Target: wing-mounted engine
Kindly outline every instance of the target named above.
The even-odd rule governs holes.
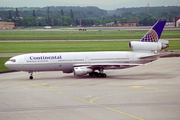
[[[87,74],[93,72],[93,70],[87,67],[83,66],[84,67],[74,67],[74,75],[78,76],[82,76]]]

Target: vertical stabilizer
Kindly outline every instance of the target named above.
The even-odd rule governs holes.
[[[166,21],[158,21],[146,34],[140,41],[143,42],[158,42],[158,41],[160,38],[162,32],[166,23]]]

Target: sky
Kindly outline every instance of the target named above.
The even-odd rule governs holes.
[[[0,7],[38,7],[55,6],[78,6],[82,7],[91,6],[96,6],[102,9],[109,10],[114,10],[118,8],[123,8],[123,7],[127,8],[134,7],[146,7],[149,2],[149,6],[180,6],[180,0],[0,0]]]

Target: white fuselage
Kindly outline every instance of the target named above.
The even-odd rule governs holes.
[[[12,58],[11,57],[11,61],[7,61],[5,65],[10,68],[13,69],[17,70],[33,72],[34,71],[62,71],[66,73],[70,73],[73,72],[73,67],[76,66],[95,66],[97,65],[98,67],[102,65],[103,66],[107,66],[106,69],[113,67],[119,69],[124,68],[119,66],[128,65],[133,65],[135,66],[139,64],[143,64],[156,60],[156,58],[152,59],[140,60],[139,57],[141,57],[149,55],[153,55],[153,53],[133,52],[123,52],[117,51],[111,52],[113,51],[110,52],[77,52],[51,53],[37,53],[27,54],[16,56]]]

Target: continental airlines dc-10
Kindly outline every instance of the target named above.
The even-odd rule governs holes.
[[[140,41],[133,41],[129,42],[129,48],[133,50],[134,51],[115,51],[93,52],[69,52],[59,53],[61,52],[53,53],[35,53],[19,55],[14,57],[10,58],[10,60],[5,63],[5,66],[11,69],[23,71],[26,71],[30,73],[30,79],[33,79],[33,72],[46,71],[63,71],[63,73],[74,73],[74,75],[79,76],[90,75],[88,76],[107,77],[103,70],[114,69],[122,69],[143,65],[158,59],[161,55],[162,54],[158,54],[159,49],[160,50],[168,47],[169,42],[165,40],[160,40],[160,37],[166,23],[165,21],[158,21],[146,34]],[[100,71],[98,72],[95,71]]]

